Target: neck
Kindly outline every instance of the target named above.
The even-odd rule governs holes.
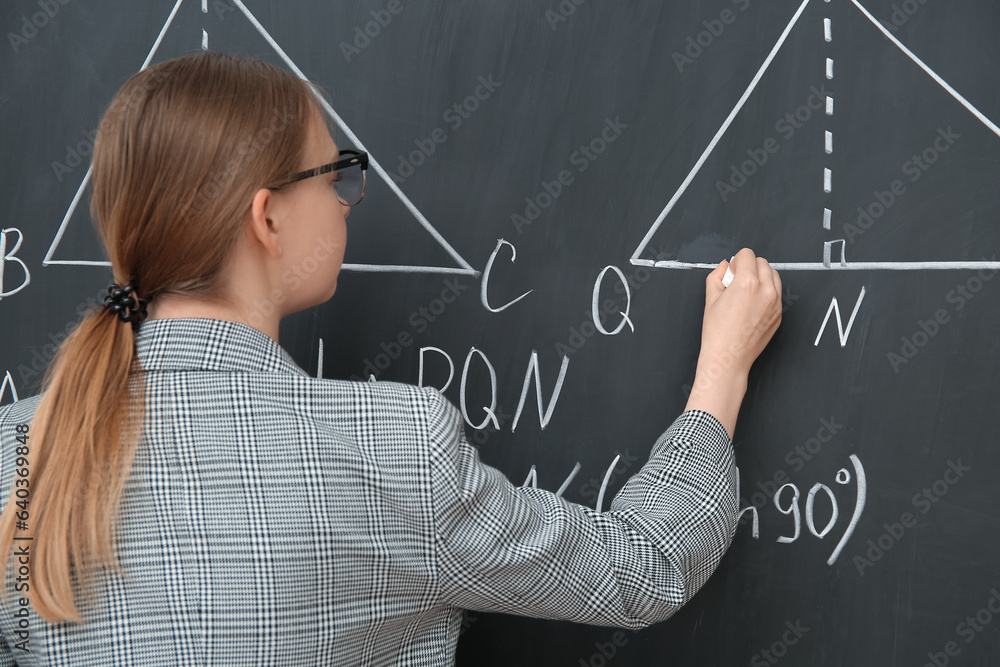
[[[227,306],[194,299],[169,295],[159,295],[151,300],[147,308],[148,320],[178,318],[204,318],[224,320],[242,323],[259,330],[267,335],[277,343],[279,329],[280,317],[274,308],[270,309],[270,314],[265,315],[260,308],[241,308],[238,304]]]

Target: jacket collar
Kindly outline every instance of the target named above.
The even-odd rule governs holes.
[[[136,347],[140,366],[145,370],[184,370],[269,372],[288,373],[307,376],[306,372],[298,366],[285,349],[264,333],[245,324],[229,321],[204,318],[171,318],[148,320],[141,323],[136,333]]]

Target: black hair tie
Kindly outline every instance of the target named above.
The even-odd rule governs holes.
[[[130,283],[123,288],[119,287],[115,282],[108,286],[108,294],[104,299],[105,304],[112,312],[117,314],[120,320],[126,322],[131,322],[135,325],[143,321],[147,315],[146,307],[150,300],[136,297],[134,286]]]

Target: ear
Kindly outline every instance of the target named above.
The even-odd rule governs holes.
[[[274,216],[273,211],[275,203],[274,193],[266,188],[262,188],[255,193],[246,224],[246,230],[253,240],[260,244],[273,257],[281,257],[282,250],[279,240],[279,225]]]

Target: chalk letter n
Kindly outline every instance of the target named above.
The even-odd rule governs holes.
[[[520,398],[511,429],[513,433],[521,416],[530,387],[532,375],[535,376],[536,397],[541,429],[546,427],[551,417],[561,391],[569,363],[569,358],[564,356],[558,377],[547,408],[543,405],[543,401],[538,356],[536,351],[532,351],[521,392]]]
[[[857,314],[866,292],[863,286],[847,325],[846,329],[844,329],[838,302],[836,297],[833,298],[827,312],[816,338],[813,345],[817,347],[827,324],[830,318],[831,313],[835,313],[839,339],[841,347],[845,347]]]

